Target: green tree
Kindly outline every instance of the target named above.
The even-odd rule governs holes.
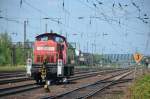
[[[23,48],[19,47],[16,47],[16,64],[24,64],[24,57]]]
[[[0,65],[4,65],[12,63],[11,62],[11,51],[10,47],[11,43],[11,37],[7,34],[9,33],[0,33]]]

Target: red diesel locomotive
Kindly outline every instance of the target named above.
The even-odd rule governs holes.
[[[43,81],[45,82],[50,80],[51,81],[62,81],[71,75],[75,74],[74,73],[74,50],[73,48],[69,48],[69,44],[67,42],[65,37],[55,33],[43,33],[45,34],[41,34],[37,36],[36,35],[36,40],[34,44],[33,59],[33,63],[31,69],[31,76],[35,79],[37,83],[42,83]]]

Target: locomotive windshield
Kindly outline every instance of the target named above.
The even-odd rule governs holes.
[[[55,37],[54,36],[50,36],[46,35],[48,36],[44,36],[38,37],[35,39],[38,41],[43,41],[54,40],[55,42]]]
[[[36,40],[39,41],[46,41],[51,40],[55,41],[59,43],[61,43],[65,41],[65,38],[61,36],[54,34],[42,34],[44,35],[40,35],[36,37]]]
[[[48,37],[46,36],[42,37],[39,37],[35,40],[40,41],[47,41],[48,39]]]

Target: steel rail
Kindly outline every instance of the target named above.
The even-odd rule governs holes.
[[[89,97],[93,95],[99,91],[111,85],[111,84],[115,84],[113,83],[117,81],[116,80],[114,81],[107,81],[110,79],[119,76],[117,75],[121,76],[120,75],[125,73],[129,70],[122,72],[118,74],[118,72],[116,75],[112,75],[112,76],[99,81],[95,82],[91,84],[84,85],[80,87],[75,89],[61,94],[56,96],[46,96],[41,98],[44,99],[60,99],[58,98],[66,99],[68,97],[72,99],[80,99],[84,98],[82,99]],[[90,88],[92,86],[96,86],[93,88],[96,88],[98,84],[99,85],[100,85],[98,89],[90,92],[91,93],[89,93],[85,95],[81,94],[83,95],[79,96],[78,95],[80,94],[75,92],[85,89],[89,87]],[[73,95],[74,91],[76,94]],[[72,97],[71,95],[72,93]]]
[[[105,72],[112,72],[115,70],[101,70],[103,71],[99,71],[87,72],[77,73],[77,75],[71,76],[69,77],[69,81],[81,79],[94,76]],[[10,83],[22,82],[23,81],[31,80],[31,78],[25,76],[23,77],[17,77],[5,79],[0,79],[0,85]],[[119,71],[124,69],[117,69],[115,69]]]
[[[30,84],[17,86],[13,87],[5,88],[1,88],[0,91],[0,93],[1,91],[0,96],[3,96],[15,94],[22,92],[29,91],[33,89],[41,88],[43,86],[37,85],[34,84],[36,83],[32,83]],[[72,81],[80,79],[87,78],[91,76],[95,76],[94,75],[99,73],[93,73],[95,74],[89,73],[89,75],[85,74],[87,75],[83,75],[83,74],[79,76],[78,74],[78,76],[74,76],[74,77],[69,79],[69,81]],[[117,71],[119,70],[110,70],[112,71],[108,70],[110,71],[100,72],[98,72],[102,74],[103,73],[104,74],[105,73]]]
[[[24,81],[31,80],[30,78],[26,77],[19,77],[15,78],[16,77],[9,79],[0,79],[0,83],[1,85],[4,84],[11,83],[20,82]]]
[[[126,82],[126,80],[122,81],[118,81],[123,78],[133,72],[131,71],[126,73],[124,73],[126,74],[117,79],[112,81],[100,88],[96,88],[99,90],[96,90],[84,96],[78,97],[78,99],[85,99],[89,98],[93,96],[99,92],[102,91],[107,88],[114,85],[119,83]]]
[[[2,89],[0,89],[1,90],[0,95],[0,97],[10,95],[19,93],[24,92],[35,89],[41,88],[44,86],[32,84],[27,84],[29,85],[24,85],[10,88]]]
[[[23,74],[19,73],[21,74],[14,74],[4,75],[0,75],[0,79],[7,78],[20,77],[26,76],[25,72],[24,74],[22,73]]]

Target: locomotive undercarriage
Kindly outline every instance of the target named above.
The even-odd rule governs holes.
[[[73,73],[74,69],[74,66],[70,65],[66,65],[62,66],[62,73],[57,73],[61,71],[58,70],[58,67],[59,69],[58,64],[44,64],[46,65],[42,64],[32,64],[31,74],[32,72],[31,76],[36,80],[37,84],[47,83],[46,82],[46,81],[50,81],[51,83],[55,82],[53,83],[59,82],[63,82],[65,80],[66,82],[66,80],[69,76],[73,75],[74,71]]]

